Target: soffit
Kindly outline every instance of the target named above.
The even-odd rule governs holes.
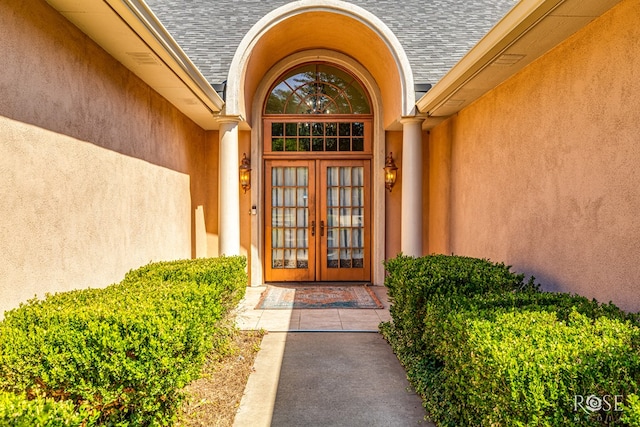
[[[216,115],[220,113],[224,102],[168,34],[143,2],[136,0],[47,0],[47,2],[116,59],[135,74],[187,116],[204,129],[217,129]]]
[[[418,110],[430,116],[425,122],[425,128],[432,128],[440,122],[461,110],[515,74],[611,8],[621,0],[523,0],[515,7],[426,94],[417,102]]]

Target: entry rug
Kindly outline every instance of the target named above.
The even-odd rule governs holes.
[[[366,309],[380,309],[384,307],[368,285],[351,285],[337,286],[329,285],[307,286],[268,285],[266,290],[262,294],[256,309],[318,309],[341,308]]]

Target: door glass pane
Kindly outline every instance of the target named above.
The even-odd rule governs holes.
[[[327,168],[327,198],[326,202],[327,210],[326,214],[327,222],[327,268],[364,268],[364,202],[364,167],[344,166]]]
[[[284,227],[295,227],[296,225],[296,209],[292,208],[285,208],[284,211]]]
[[[284,206],[284,193],[282,188],[273,188],[272,191],[272,206],[276,207],[283,206]]]
[[[339,206],[338,193],[339,195],[339,188],[337,187],[330,187],[328,188],[327,189],[327,198],[326,203],[327,207],[330,207]]]
[[[327,246],[330,248],[334,248],[339,247],[338,242],[336,229],[332,228],[329,228],[327,232]]]
[[[362,186],[363,184],[363,168],[361,167],[356,167],[352,168],[352,184],[356,187]]]
[[[305,269],[309,268],[308,258],[309,240],[308,233],[309,219],[308,198],[309,172],[308,167],[274,167],[271,174],[272,182],[272,216],[271,220],[272,236],[271,248],[273,269],[293,269],[300,268]]]
[[[307,198],[308,198],[307,192],[307,188],[305,187],[298,187],[297,192],[298,201],[297,202],[297,206],[308,206],[308,202]]]
[[[304,208],[298,208],[297,211],[297,226],[300,227],[307,227],[308,225],[307,221],[308,217],[308,209]]]
[[[342,227],[351,227],[351,209],[347,208],[341,208],[340,211],[340,218],[339,225]]]
[[[304,167],[298,167],[297,170],[297,185],[301,187],[304,187],[305,192],[306,192],[306,188],[308,185],[308,168]]]
[[[280,248],[284,247],[284,234],[283,229],[273,229],[272,232],[272,238],[273,242],[272,246],[275,248]]]
[[[284,251],[284,268],[290,269],[291,268],[296,268],[297,264],[296,259],[296,251],[288,249]]]
[[[338,258],[339,250],[337,249],[331,249],[327,251],[327,267],[330,268],[338,268],[339,266]]]
[[[297,268],[306,269],[308,268],[308,250],[304,249],[299,249],[297,252]]]
[[[339,191],[340,191],[340,206],[351,206],[351,188],[349,187],[341,187]]]
[[[289,207],[294,206],[296,206],[296,192],[295,188],[285,188],[284,191],[284,205]]]
[[[339,225],[339,209],[337,208],[330,208],[332,209],[327,209],[327,226],[330,227],[335,227]]]
[[[361,188],[353,188],[352,191],[352,199],[351,206],[362,206],[363,204],[363,189]]]

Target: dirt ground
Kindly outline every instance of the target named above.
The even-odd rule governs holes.
[[[204,366],[201,378],[191,383],[185,390],[188,396],[184,404],[176,427],[199,427],[232,426],[236,412],[239,406],[247,380],[253,368],[253,363],[259,348],[264,332],[258,331],[237,331],[234,335],[228,353],[221,357],[210,357]]]

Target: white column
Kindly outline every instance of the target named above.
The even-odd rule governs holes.
[[[422,255],[422,222],[423,218],[422,203],[422,127],[423,118],[408,117],[401,120],[403,127],[403,146],[401,170],[402,178],[401,225],[401,250],[403,254],[417,257]]]
[[[240,120],[238,117],[223,117],[219,123],[219,152],[218,213],[219,255],[240,255],[240,218],[239,177],[238,124]]]

